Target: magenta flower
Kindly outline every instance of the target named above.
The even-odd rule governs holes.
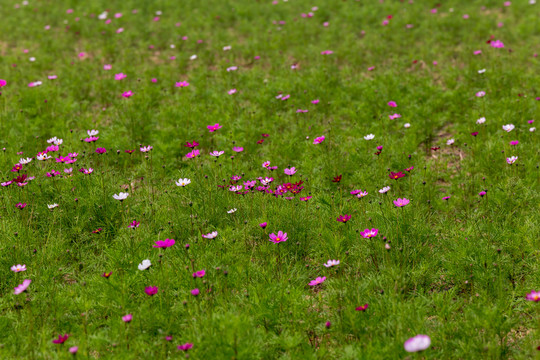
[[[267,227],[267,222],[262,222],[264,223],[260,223],[259,226],[264,229]]]
[[[410,202],[409,200],[405,198],[401,199],[402,198],[398,198],[398,199],[393,201],[393,202],[396,207],[402,207],[406,206]]]
[[[192,274],[194,278],[201,278],[205,276],[205,271],[204,269],[196,272],[195,272]]]
[[[510,145],[514,146],[519,144],[519,141],[517,140],[513,140],[515,141],[510,141]]]
[[[192,158],[196,157],[200,155],[200,150],[196,149],[194,149],[194,150],[190,152],[185,155],[188,158]]]
[[[483,97],[487,94],[483,91],[480,91],[475,94],[477,98],[478,97]]]
[[[101,147],[99,148],[97,148],[95,152],[99,154],[103,154],[107,152],[107,150],[105,148]]]
[[[95,136],[91,136],[89,137],[84,139],[84,141],[88,143],[97,141],[100,138]]]
[[[342,222],[344,223],[348,222],[351,218],[351,215],[341,215],[336,219],[338,222]]]
[[[319,144],[323,142],[325,140],[325,136],[319,136],[321,137],[316,137],[313,142],[313,144]]]
[[[139,227],[140,223],[141,222],[138,222],[135,220],[127,227],[130,228],[134,229]]]
[[[131,322],[132,320],[132,314],[128,314],[122,317],[122,321],[126,322],[127,323]]]
[[[393,101],[389,101],[387,105],[390,107],[395,107],[393,108],[397,107],[397,103]]]
[[[128,91],[127,91],[123,93],[122,92],[122,96],[126,98],[130,98],[133,94],[134,93],[130,90]]]
[[[65,334],[63,335],[59,335],[57,339],[54,339],[51,341],[55,344],[62,344],[68,339],[70,335],[69,334]]]
[[[182,345],[178,345],[177,348],[182,351],[187,351],[193,347],[193,344],[191,343],[186,343]]]
[[[191,294],[194,296],[198,296],[200,294],[200,290],[198,288],[194,288],[196,289],[191,290]]]
[[[363,238],[371,238],[377,236],[378,232],[378,229],[372,228],[374,229],[366,229],[360,233]]]
[[[362,311],[362,312],[366,311],[369,305],[367,303],[365,304],[355,308],[356,311]]]
[[[209,132],[213,132],[223,127],[217,123],[214,125],[208,125],[207,127],[209,131]]]
[[[241,152],[245,149],[242,147],[233,147],[232,150],[236,152]]]
[[[490,46],[494,48],[504,48],[504,44],[503,42],[499,40],[495,40],[490,42]]]
[[[17,206],[16,207],[21,210],[25,208],[27,205],[26,203],[19,203],[15,205]]]
[[[278,234],[271,233],[269,236],[270,237],[270,241],[276,244],[281,243],[279,242],[284,242],[288,240],[287,235],[287,233],[283,233],[282,231],[278,231]]]
[[[78,347],[76,346],[71,347],[69,348],[69,352],[72,354],[76,354],[78,351]]]
[[[300,197],[301,202],[302,201],[306,201],[306,202],[312,198],[312,196],[308,196],[304,197]]]
[[[48,177],[54,177],[60,174],[61,173],[55,170],[50,171],[52,172],[47,172],[46,175]]]
[[[323,283],[326,279],[326,277],[317,277],[316,279],[312,280],[309,284],[309,286],[315,286]]]
[[[156,295],[158,291],[158,287],[156,286],[148,286],[150,287],[145,287],[145,293],[150,296]]]
[[[408,352],[416,352],[426,350],[431,344],[431,340],[429,336],[425,335],[418,335],[416,336],[411,338],[405,341],[404,346],[405,350]]]
[[[2,79],[0,79],[0,87],[3,87],[7,85],[7,81]]]
[[[291,176],[295,174],[297,170],[296,171],[295,167],[291,167],[290,169],[288,168],[284,169],[284,173],[287,175]]]
[[[526,295],[526,299],[530,301],[539,302],[540,300],[540,292],[538,292],[533,290],[528,294]]]
[[[164,240],[161,240],[155,241],[155,244],[157,244],[152,246],[155,248],[167,248],[172,246],[175,244],[175,240],[173,239],[168,239]]]
[[[190,84],[187,82],[185,81],[181,81],[183,82],[176,82],[175,85],[177,87],[188,87]]]
[[[128,76],[122,73],[117,73],[119,74],[115,74],[115,80],[117,80],[118,81],[123,79],[127,77]]]
[[[482,197],[486,195],[487,194],[486,191],[481,191],[481,193],[480,191],[478,195]]]

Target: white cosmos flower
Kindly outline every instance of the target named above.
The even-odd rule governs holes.
[[[63,143],[63,139],[58,139],[54,141],[54,144],[57,145],[61,145]]]
[[[512,130],[516,127],[512,124],[502,125],[503,130],[505,130],[507,132],[513,131]]]
[[[139,270],[143,271],[147,269],[152,265],[150,260],[148,259],[146,259],[142,261],[143,262],[139,264],[138,267]]]
[[[203,234],[202,237],[204,238],[211,239],[215,239],[213,238],[217,237],[218,233],[217,231],[213,231],[213,232],[207,234]]]
[[[411,124],[409,123],[405,123],[404,126],[406,128],[410,128]]]
[[[387,192],[391,189],[390,186],[386,186],[379,190],[379,193],[383,194]]]
[[[30,163],[32,160],[32,158],[25,158],[27,159],[21,158],[19,161],[19,163],[24,165]]]
[[[336,266],[340,264],[340,261],[338,260],[328,260],[327,263],[323,264],[325,267],[331,267]]]
[[[87,130],[88,137],[89,136],[95,136],[99,134],[99,131],[97,130],[91,129],[93,130]]]
[[[43,154],[38,154],[36,157],[37,159],[41,161],[46,160],[51,158],[51,156],[49,156],[45,153]]]
[[[477,73],[482,74],[486,72],[486,69],[482,69],[477,71],[479,72]]]
[[[485,117],[481,117],[483,118],[479,118],[476,122],[476,124],[481,124],[485,123],[486,120]]]
[[[211,156],[218,157],[224,154],[224,151],[214,151],[210,153]]]
[[[374,139],[375,135],[373,134],[369,134],[365,136],[364,137],[365,140],[370,140]]]
[[[226,212],[230,214],[231,214],[237,211],[237,210],[238,209],[234,208],[228,211]]]
[[[191,60],[196,60],[197,58],[197,54],[196,56],[195,54],[191,56],[190,59]]]
[[[107,17],[108,13],[109,12],[105,11],[104,12],[99,15],[98,14],[98,19],[101,20],[105,20]]]
[[[53,209],[59,206],[57,205],[59,204],[53,203],[55,204],[47,205],[49,209]]]
[[[181,177],[179,180],[175,182],[177,186],[181,187],[185,187],[187,185],[191,183],[191,180],[187,178],[182,179]]]
[[[55,142],[57,139],[57,137],[53,137],[49,139],[48,138],[47,143],[48,143],[50,144]]]
[[[535,132],[536,130],[536,128],[534,127],[532,127],[528,130],[531,132]]]
[[[224,46],[223,49],[223,51],[228,51],[232,49],[232,48],[229,44],[228,46]]]
[[[454,139],[451,139],[447,140],[446,144],[449,145],[450,145],[454,144],[455,140]]]
[[[121,201],[125,200],[129,195],[129,193],[125,193],[121,192],[118,194],[114,194],[113,197],[115,199]]]

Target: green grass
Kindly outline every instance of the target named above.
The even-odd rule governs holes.
[[[525,299],[530,290],[540,290],[539,245],[539,141],[528,120],[538,118],[539,7],[522,0],[503,7],[503,1],[446,1],[432,14],[435,3],[398,1],[249,1],[29,1],[28,6],[0,1],[0,78],[8,82],[0,91],[0,169],[2,183],[23,174],[36,178],[23,187],[14,184],[0,189],[0,359],[68,359],[70,347],[78,346],[77,358],[102,359],[192,358],[197,359],[528,359],[538,357],[540,304]],[[242,175],[240,182],[273,176],[271,187],[302,180],[304,189],[291,200],[256,191],[241,195],[227,190],[233,175]],[[407,354],[402,343],[419,333],[431,336],[431,347],[418,354]],[[46,162],[35,159],[54,135],[64,141]],[[78,161],[69,165],[54,162],[56,157],[77,151]],[[200,156],[188,160],[186,142],[199,141]],[[269,241],[269,233],[286,232],[289,240],[276,244]],[[171,249],[153,249],[156,240],[176,239]],[[25,279],[33,280],[26,292],[15,296],[13,289]],[[100,130],[96,144],[83,142],[88,129]],[[11,171],[20,158],[34,157],[18,174]],[[378,236],[367,240],[359,234],[366,228],[379,228]],[[396,209],[392,200],[410,198],[410,205]],[[354,188],[369,191],[361,200],[350,194]],[[51,343],[60,334],[71,334],[63,345]],[[392,181],[388,171],[403,171],[406,177]],[[503,40],[505,48],[492,48],[486,40]],[[123,203],[112,198],[121,191],[131,194]],[[312,288],[308,282],[324,275],[327,281]],[[143,272],[136,267],[146,258],[153,264]],[[148,285],[160,288],[154,297],[144,294]],[[185,188],[174,185],[179,178],[192,179]],[[353,216],[345,225],[335,219],[346,213]],[[283,171],[293,165],[299,171],[289,178]],[[176,346],[193,342],[193,348],[183,353]],[[28,270],[16,273],[9,268],[24,263]],[[341,260],[337,267],[323,267],[329,259]],[[108,8],[109,25],[97,17]],[[207,153],[215,150],[226,151],[218,160]],[[151,153],[139,152],[140,145],[153,145]],[[211,134],[206,127],[217,123],[223,127]],[[192,273],[205,268],[205,277],[194,279]],[[272,172],[261,166],[266,161],[279,168]],[[53,169],[62,173],[52,179],[45,174]],[[129,325],[121,320],[126,313],[134,316]],[[133,220],[141,221],[138,229],[127,228]],[[504,124],[516,125],[510,133],[501,129]],[[317,136],[326,136],[321,145],[312,144]],[[519,156],[513,166],[506,163],[509,156]],[[217,230],[215,240],[200,236]],[[114,75],[123,72],[128,77],[116,82]],[[174,87],[179,81],[188,81],[189,87]],[[233,153],[232,146],[243,146],[244,152]],[[106,154],[96,154],[97,146],[107,148]],[[384,185],[392,188],[387,194],[378,193]],[[90,176],[77,170],[92,167]],[[303,18],[316,5],[312,18]],[[275,96],[291,94],[285,102]],[[367,311],[354,310],[369,303]],[[120,96],[130,89],[133,97]],[[38,80],[42,86],[27,87]],[[381,23],[391,14],[388,26]]]

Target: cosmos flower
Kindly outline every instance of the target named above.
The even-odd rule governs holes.
[[[326,279],[326,277],[317,277],[317,278],[311,281],[310,280],[309,286],[315,286],[323,283]]]
[[[393,201],[394,205],[397,207],[403,207],[409,204],[410,200],[409,200],[405,198],[398,198],[398,199]]]
[[[204,269],[193,273],[192,276],[195,278],[201,278],[205,276],[205,271]]]
[[[362,312],[366,311],[369,305],[367,303],[365,304],[355,308],[356,311],[360,311]]]
[[[217,231],[213,231],[213,232],[207,234],[203,234],[202,237],[205,238],[209,239],[213,239],[217,237],[218,233]]]
[[[512,124],[506,124],[508,125],[504,125],[503,124],[502,129],[507,132],[510,132],[516,127]]]
[[[262,222],[264,223],[260,223],[259,226],[264,229],[267,227],[267,222]]]
[[[270,241],[276,244],[282,242],[284,242],[288,240],[287,233],[281,232],[283,231],[278,231],[278,233],[277,235],[273,233],[272,233],[269,235]]]
[[[486,191],[482,191],[477,194],[482,197],[486,195],[488,193]]]
[[[151,151],[153,148],[153,146],[147,145],[149,146],[144,146],[140,147],[140,151],[144,153]]]
[[[242,147],[233,147],[232,150],[236,152],[241,152],[245,149]]]
[[[379,190],[379,193],[383,194],[388,192],[391,189],[390,186],[386,186]]]
[[[319,136],[321,137],[317,137],[313,140],[313,144],[318,144],[322,143],[325,139],[325,136]]]
[[[150,287],[145,287],[145,293],[150,296],[152,296],[158,293],[158,287],[156,286],[148,286]]]
[[[119,194],[115,194],[114,193],[113,198],[120,201],[126,200],[129,195],[129,193],[125,193],[121,192]]]
[[[503,42],[499,40],[495,40],[490,42],[490,46],[494,48],[504,48],[504,44]]]
[[[389,101],[387,105],[390,107],[394,107],[393,108],[397,107],[397,103],[393,101]]]
[[[284,169],[284,173],[287,175],[291,176],[295,174],[297,170],[296,171],[295,167],[290,167],[292,168],[288,168]]]
[[[181,81],[183,82],[176,82],[175,85],[177,87],[188,87],[190,84],[187,82],[185,81]]]
[[[371,238],[377,236],[378,232],[378,229],[372,228],[374,229],[366,229],[360,233],[363,238]]]
[[[364,135],[364,139],[369,141],[370,140],[374,139],[375,135],[373,134],[369,134],[365,136]]]
[[[117,73],[119,74],[115,74],[114,78],[118,81],[123,79],[127,77],[128,76],[122,73]]]
[[[186,343],[182,345],[178,345],[177,348],[182,351],[187,351],[193,347],[193,344],[191,343]],[[199,290],[197,289],[196,289],[197,291]],[[193,295],[193,290],[192,293]]]
[[[198,296],[200,294],[200,290],[198,288],[194,288],[196,289],[191,290],[191,294],[194,296]]]
[[[340,215],[336,220],[339,222],[345,223],[349,221],[351,219],[351,215],[344,214],[346,215]]]
[[[55,344],[62,344],[68,339],[70,335],[69,334],[65,334],[63,335],[58,335],[58,337],[57,339],[53,339],[52,342]]]
[[[224,151],[214,151],[210,153],[211,156],[218,157],[224,154]]]
[[[166,240],[161,240],[155,241],[155,244],[157,244],[152,246],[155,248],[168,248],[174,245],[175,244],[175,240],[173,239],[164,239]]]
[[[483,91],[480,91],[476,93],[475,96],[478,97],[483,97],[487,94]]]
[[[540,292],[532,290],[529,294],[526,295],[526,299],[530,301],[539,302],[540,300]]]
[[[331,267],[336,266],[340,264],[340,261],[338,260],[328,260],[327,263],[323,264],[324,266],[328,268]]]
[[[425,335],[417,335],[417,336],[410,338],[404,342],[404,347],[407,352],[416,352],[426,350],[431,344],[431,340],[429,336]]]
[[[237,209],[235,208],[228,210],[227,213],[231,214],[237,211]]]
[[[406,177],[404,176],[406,175],[401,172],[402,171],[398,172],[393,172],[391,171],[389,175],[390,178],[396,180],[400,178]]]
[[[138,269],[142,271],[143,271],[147,269],[152,265],[150,260],[149,259],[145,259],[138,265]]]
[[[22,272],[27,270],[26,267],[26,265],[22,265],[18,264],[19,265],[14,265],[11,267],[11,271],[18,273],[16,272]]]
[[[476,120],[476,124],[482,124],[486,122],[486,118],[485,117],[481,117],[483,118],[478,118],[480,119]]]
[[[129,225],[128,224],[128,228],[130,228],[134,229],[139,227],[140,224],[141,223],[135,220]]]
[[[131,322],[133,317],[132,314],[128,314],[124,316],[123,315],[122,320],[123,322],[127,323]]]
[[[57,205],[59,204],[53,203],[55,204],[47,205],[49,209],[53,209],[59,206]]]
[[[450,145],[454,144],[455,140],[453,139],[449,139],[448,141],[447,139],[446,145]]]
[[[516,156],[512,156],[506,159],[506,160],[509,165],[511,165],[515,163],[515,161],[519,158]]]
[[[122,92],[122,97],[126,98],[130,98],[133,94],[134,93],[130,90],[128,91],[127,91],[123,93]]]
[[[33,280],[28,279],[24,279],[22,284],[20,284],[16,287],[14,289],[14,294],[17,295],[18,295],[24,292],[28,287],[32,281]]]
[[[194,149],[194,150],[186,154],[185,157],[189,158],[193,158],[196,157],[200,155],[200,150],[196,149]]]
[[[217,123],[213,125],[208,125],[207,127],[209,131],[209,132],[213,132],[223,127]]]

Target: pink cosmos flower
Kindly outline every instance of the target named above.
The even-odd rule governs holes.
[[[360,233],[363,238],[371,238],[377,236],[378,232],[378,229],[372,228],[374,229],[366,229]]]
[[[182,345],[178,345],[177,348],[182,351],[187,351],[193,347],[193,344],[191,343],[186,343]]]
[[[191,294],[194,296],[198,296],[200,294],[200,290],[198,288],[194,288],[196,289],[191,290]]]
[[[133,94],[134,93],[130,90],[128,91],[127,91],[123,93],[122,92],[122,96],[126,98],[130,98]]]
[[[487,94],[483,91],[480,91],[476,93],[475,96],[478,97],[483,97]]]
[[[230,89],[228,92],[229,95],[232,95],[236,93],[237,91],[237,89],[233,88],[234,89]]]
[[[369,305],[367,303],[365,304],[355,308],[356,311],[362,311],[362,312],[366,311]]]
[[[217,123],[214,125],[208,125],[207,127],[209,131],[209,132],[213,132],[223,127]]]
[[[318,99],[314,99],[316,100],[312,100],[311,103],[313,104],[317,104],[321,101]]]
[[[486,191],[481,191],[481,193],[480,191],[478,195],[482,197],[486,195],[487,194]]]
[[[26,291],[26,290],[32,281],[33,280],[28,279],[24,279],[22,284],[20,284],[16,287],[14,289],[14,294],[17,295],[21,294],[22,292]]]
[[[290,169],[288,168],[284,169],[284,173],[287,175],[291,176],[295,174],[297,170],[296,171],[295,167],[291,167]]]
[[[539,302],[540,300],[540,292],[539,292],[532,290],[528,295],[527,293],[526,299],[530,301]]]
[[[74,347],[70,347],[68,351],[72,354],[76,354],[78,351],[78,347],[76,346],[72,346]]]
[[[168,239],[164,240],[161,240],[155,241],[155,244],[157,244],[152,246],[155,248],[167,248],[172,246],[175,244],[175,240],[173,239]]]
[[[193,158],[200,155],[200,150],[196,149],[194,149],[194,150],[190,152],[185,155],[188,158]]]
[[[7,81],[3,79],[0,79],[0,87],[3,87],[7,85]]]
[[[53,343],[56,344],[62,344],[68,339],[70,335],[69,334],[65,334],[63,335],[59,335],[57,339],[52,340]]]
[[[328,260],[327,263],[323,264],[324,266],[328,268],[331,267],[336,266],[340,264],[340,261],[338,260]]]
[[[259,226],[264,229],[267,227],[267,222],[262,222],[264,223],[260,223]]]
[[[512,156],[506,159],[506,160],[509,165],[511,165],[517,161],[518,157],[516,156]]]
[[[151,151],[153,148],[154,147],[149,145],[147,146],[140,147],[140,151],[144,153]]]
[[[16,272],[22,272],[27,270],[26,267],[26,265],[22,265],[18,264],[19,265],[14,265],[11,267],[11,271],[18,273]]]
[[[510,145],[513,146],[520,144],[519,143],[519,141],[517,140],[513,140],[515,141],[510,141]]]
[[[112,65],[108,64],[105,64],[103,67],[104,70],[110,70],[112,69]]]
[[[183,82],[176,82],[175,85],[177,87],[188,87],[190,84],[187,82],[185,81],[181,81]]]
[[[393,201],[394,205],[397,207],[403,207],[409,204],[410,200],[409,200],[405,198],[398,198],[398,199]]]
[[[388,106],[391,107],[397,107],[397,103],[393,101],[389,101],[391,102],[388,102]]]
[[[98,148],[94,151],[99,154],[103,154],[107,152],[107,150],[105,148],[102,147]]]
[[[269,240],[274,243],[277,244],[281,242],[284,242],[288,240],[287,233],[283,233],[282,231],[278,231],[278,234],[271,233],[269,236],[270,238]]]
[[[203,234],[202,236],[203,238],[212,239],[216,237],[217,237],[218,233],[219,232],[215,231],[207,234]]]
[[[148,286],[150,287],[145,287],[145,293],[150,296],[152,296],[158,293],[158,287],[156,286]]]
[[[374,66],[369,67],[367,69],[368,71],[372,71],[375,70],[376,67]]]
[[[19,203],[15,205],[17,206],[16,207],[21,210],[25,208],[28,205],[25,203]],[[12,269],[13,271],[13,266]]]
[[[308,196],[304,197],[301,197],[300,200],[302,201],[306,201],[306,202],[312,198],[312,196]]]
[[[474,55],[478,55],[482,54],[482,51],[481,50],[477,50],[473,52]]]
[[[127,227],[130,228],[134,229],[139,227],[140,223],[141,222],[138,222],[135,220]]]
[[[242,147],[233,147],[232,150],[236,152],[241,152],[245,149]]]
[[[205,276],[205,271],[204,269],[196,272],[195,272],[192,274],[194,278],[201,278]]]
[[[416,352],[426,350],[431,344],[431,340],[429,336],[425,335],[418,335],[416,336],[411,338],[405,341],[404,346],[405,350],[408,352]]]
[[[323,283],[326,279],[326,277],[317,277],[317,278],[311,281],[310,280],[309,286],[315,286]]]
[[[504,44],[503,42],[499,40],[495,40],[490,42],[490,46],[494,48],[504,48]]]
[[[119,74],[115,74],[115,80],[121,80],[127,77],[128,76],[123,73],[117,73]]]
[[[401,115],[396,113],[395,114],[389,115],[390,120],[395,120],[393,119],[401,118]]]
[[[52,80],[57,79],[57,75],[49,75],[48,78],[50,80]]]
[[[125,321],[123,322],[128,323],[132,321],[132,316],[133,318],[132,314],[128,314],[122,317],[122,321]]]
[[[336,220],[339,222],[346,223],[351,219],[351,215],[340,215]]]
[[[214,151],[210,153],[211,156],[218,157],[224,154],[224,151]]]
[[[328,55],[333,54],[333,51],[331,50],[324,50],[326,51],[322,51],[321,54],[322,55]]]
[[[313,144],[319,144],[323,142],[325,140],[325,136],[319,136],[321,137],[316,137],[313,142]]]

